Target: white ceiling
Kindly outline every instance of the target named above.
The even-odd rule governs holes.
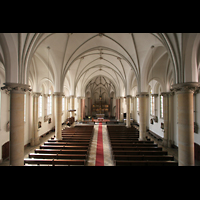
[[[129,94],[135,85],[137,85],[137,81],[141,79],[141,73],[146,78],[146,83],[152,78],[150,68],[152,66],[152,45],[155,45],[153,60],[155,67],[159,60],[162,60],[162,66],[156,68],[157,69],[153,74],[159,77],[165,72],[166,65],[168,65],[169,59],[166,48],[164,47],[158,34],[148,33],[105,33],[101,34],[97,33],[47,33],[42,35],[33,54],[30,70],[30,77],[34,89],[37,90],[49,79],[52,83],[55,91],[62,91],[64,84],[64,92],[68,95],[84,96],[86,87],[90,81],[94,80],[95,77],[100,76],[104,77],[112,83],[116,90],[116,96],[123,96]],[[50,47],[48,60],[48,46]]]

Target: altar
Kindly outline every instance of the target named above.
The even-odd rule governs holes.
[[[103,118],[104,119],[105,114],[96,114],[98,120],[98,118]]]
[[[103,122],[104,118],[104,115],[106,114],[96,114],[97,118],[98,123],[99,122]]]

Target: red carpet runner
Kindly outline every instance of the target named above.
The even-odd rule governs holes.
[[[104,166],[104,159],[103,148],[103,144],[102,129],[102,123],[99,123],[98,134],[97,143],[96,158],[96,162],[95,166]]]

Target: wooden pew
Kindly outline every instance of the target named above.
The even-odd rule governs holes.
[[[29,156],[29,158],[33,158],[46,159],[54,159],[52,158],[57,159],[79,159],[86,160],[87,158],[87,154],[46,154],[30,153]]]
[[[130,147],[122,146],[112,146],[112,150],[136,150],[141,151],[139,150],[144,151],[162,151],[162,147],[146,147],[134,146]]]
[[[51,166],[60,165],[69,165],[67,166],[76,165],[80,165],[84,166],[86,162],[85,160],[71,160],[63,159],[65,160],[59,159],[35,159],[25,158],[24,160],[24,164],[30,164],[45,165],[53,165]]]
[[[72,149],[66,149],[68,150],[64,149],[35,149],[35,153],[50,154],[88,154],[88,150],[86,149],[82,150]]]
[[[77,140],[75,139],[70,141],[68,141],[72,143],[73,142],[82,144],[80,143],[90,143],[90,142],[89,138],[88,140]],[[67,140],[61,140],[49,139],[48,142],[65,142],[66,141],[67,143]]]
[[[154,143],[154,141],[140,141],[137,139],[135,140],[111,140],[111,144],[116,143]]]
[[[114,159],[117,160],[159,160],[157,161],[163,160],[167,161],[168,160],[172,161],[174,160],[174,156],[170,155],[114,155]]]
[[[129,160],[127,161],[117,160],[115,162],[117,167],[118,166],[178,166],[178,163],[175,161],[137,161]]]
[[[85,127],[79,126],[81,127],[76,127],[72,129],[66,129],[62,131],[62,140],[58,140],[53,138],[50,139],[42,145],[41,144],[40,149],[35,149],[35,153],[33,153],[29,154],[29,158],[23,160],[25,165],[29,164],[34,165],[34,164],[39,165],[69,165],[67,166],[74,165],[86,165],[88,156],[88,152],[90,148],[91,142],[91,140],[93,136],[93,127],[95,126],[89,126]]]
[[[81,143],[80,145],[80,143],[70,142],[45,142],[44,145],[64,145],[68,146],[66,145],[72,146],[70,145],[75,146],[88,146],[91,144],[89,142],[85,143]]]
[[[152,143],[112,143],[112,147],[120,146],[123,147],[148,147],[146,146],[152,147],[156,147],[159,145]]]
[[[140,150],[141,151],[135,150],[113,150],[113,154],[114,156],[117,155],[166,155],[168,154],[167,151],[152,151],[154,150],[150,151]]]
[[[42,145],[41,144],[40,149],[67,149],[71,150],[69,149],[83,150],[88,150],[89,147],[87,146],[70,146],[62,145],[64,146],[60,145],[61,146],[57,145]]]

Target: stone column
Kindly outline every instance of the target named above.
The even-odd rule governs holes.
[[[74,104],[75,96],[73,95],[71,96],[70,97],[70,110],[74,110]],[[70,117],[72,117],[72,116],[75,117],[74,112],[70,112],[71,116]]]
[[[140,118],[139,122],[140,120],[139,127],[139,140],[146,140],[146,129],[147,113],[147,97],[149,96],[148,93],[149,92],[142,92],[140,93],[139,94],[139,112]]]
[[[130,122],[130,110],[131,112],[130,107],[130,103],[132,96],[131,95],[127,95],[126,98],[127,109],[126,116],[126,127],[129,128],[131,127]]]
[[[67,101],[66,99],[67,102],[67,118],[71,117],[70,116],[70,112],[68,112],[69,109],[70,111],[70,106],[69,105],[70,101],[70,97],[67,97]]]
[[[78,105],[77,113],[78,117],[78,121],[81,121],[82,120],[81,115],[81,97],[77,97]]]
[[[120,116],[120,99],[116,97],[116,118],[119,122]]]
[[[168,141],[168,147],[171,147],[174,143],[174,101],[173,103],[174,99],[174,93],[172,92],[170,92],[169,97],[169,123],[168,136],[169,140]]]
[[[123,119],[123,108],[122,104],[123,104],[124,97],[120,97],[120,122],[121,122],[125,121]]]
[[[169,96],[170,92],[164,92],[160,94],[163,96],[163,109],[164,125],[164,135],[163,142],[163,146],[167,147],[169,142],[169,130],[168,132],[169,128],[168,130],[169,126]]]
[[[85,117],[85,98],[82,98],[81,101],[81,117],[83,121]]]
[[[24,93],[29,90],[29,85],[20,84],[14,83],[4,83],[5,86],[1,88],[2,90],[6,89],[6,90],[10,91],[10,156],[9,158],[11,167],[12,166],[23,166],[24,164]]]
[[[177,94],[178,106],[178,155],[178,160],[179,166],[193,166],[195,165],[194,158],[194,126],[193,105],[193,94],[195,90],[199,87],[199,83],[195,82],[188,82],[190,83],[177,84],[172,86],[172,90],[173,88],[176,92]]]
[[[33,128],[32,132],[31,145],[32,146],[38,145],[40,142],[38,132],[38,104],[39,96],[42,94],[40,93],[33,92]]]
[[[59,140],[62,139],[62,99],[63,93],[61,92],[56,92],[54,93],[55,99],[55,134],[56,138],[54,138]]]

